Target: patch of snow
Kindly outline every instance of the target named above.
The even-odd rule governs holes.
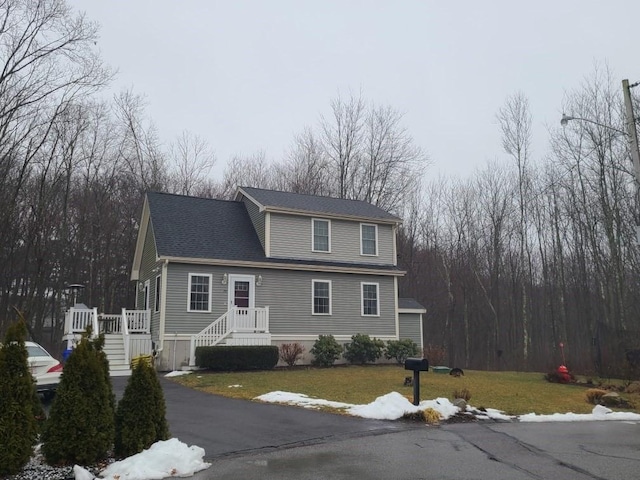
[[[377,398],[371,403],[364,405],[357,405],[314,398],[302,394],[279,391],[275,391],[256,397],[257,400],[273,403],[280,403],[301,406],[307,408],[316,408],[322,406],[341,409],[348,414],[365,418],[387,420],[395,420],[401,418],[404,414],[417,412],[428,408],[432,408],[440,413],[442,418],[446,420],[459,412],[458,408],[445,398],[439,398],[421,401],[418,406],[413,405],[407,398],[397,392],[392,392]],[[591,414],[557,413],[550,415],[540,415],[533,413],[518,416],[506,415],[502,411],[490,408],[480,411],[468,405],[465,413],[472,414],[479,420],[492,420],[532,422],[561,422],[611,420],[640,422],[640,414],[625,412],[615,412],[605,407],[597,405],[593,410]]]
[[[233,385],[229,385],[228,388],[240,388],[243,386],[239,384],[235,384]]]
[[[190,447],[176,439],[156,442],[147,450],[110,465],[100,473],[100,477],[107,479],[119,478],[121,480],[160,480],[167,477],[180,477],[191,476],[197,472],[208,468],[211,464],[203,461],[205,450],[196,446]]]
[[[165,377],[173,377],[185,375],[193,373],[190,371],[175,371],[175,370],[165,374]]]
[[[74,465],[73,470],[75,480],[94,480],[95,476],[89,471],[77,465]]]

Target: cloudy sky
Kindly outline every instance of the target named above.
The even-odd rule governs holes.
[[[609,67],[617,84],[625,77],[632,82],[640,80],[640,43],[636,29],[640,13],[640,2],[632,0],[498,1],[262,0],[71,0],[70,4],[101,24],[101,36],[98,46],[105,61],[119,71],[113,89],[130,89],[147,97],[147,111],[166,144],[186,129],[206,139],[217,154],[217,176],[230,156],[264,151],[269,159],[280,160],[291,145],[293,136],[307,126],[316,126],[321,116],[329,113],[330,99],[361,91],[365,99],[379,105],[391,106],[404,114],[403,124],[431,159],[428,178],[439,174],[465,176],[493,159],[504,159],[495,115],[508,96],[521,91],[529,100],[534,123],[534,159],[545,156],[547,129],[558,126],[564,96],[592,75],[596,66]]]

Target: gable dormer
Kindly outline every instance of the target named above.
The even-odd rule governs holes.
[[[396,251],[395,238],[397,227],[401,222],[399,218],[374,205],[361,201],[260,189],[240,186],[235,199],[244,202],[267,257],[359,264],[396,265]]]

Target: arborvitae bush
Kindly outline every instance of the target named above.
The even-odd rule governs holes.
[[[38,425],[34,414],[36,397],[35,386],[33,379],[28,367],[28,353],[25,346],[26,328],[24,321],[19,321],[8,328],[3,345],[0,350],[0,476],[16,473],[27,463],[31,456],[37,439]]]
[[[165,418],[166,408],[163,393],[154,368],[145,362],[138,362],[131,375],[122,398],[118,404],[116,415],[115,454],[120,457],[128,457],[148,448],[155,442],[169,438],[168,426]]]
[[[42,451],[49,464],[93,464],[105,458],[113,445],[114,435],[114,406],[115,402],[108,370],[108,361],[102,349],[104,338],[90,340],[89,330],[67,359],[58,389],[50,410],[49,418],[45,424],[42,439]]]
[[[351,342],[345,346],[345,351],[344,356],[350,363],[357,364],[364,364],[368,362],[374,362],[381,357],[384,346],[384,342],[376,338],[370,338],[369,335],[361,334],[356,334],[351,337]]]
[[[388,341],[384,351],[385,358],[390,359],[394,358],[398,364],[403,364],[408,357],[416,356],[419,352],[419,348],[417,344],[410,339],[403,339],[401,340],[392,340]]]
[[[311,363],[316,366],[323,366],[325,367],[332,366],[335,361],[341,356],[343,349],[339,343],[335,339],[332,335],[320,335],[317,341],[315,341],[314,345],[310,351],[314,356],[314,358]]]

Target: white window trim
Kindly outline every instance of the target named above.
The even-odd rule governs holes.
[[[154,302],[154,312],[157,312],[156,313],[160,311],[160,306],[161,300],[160,296],[161,290],[161,275],[157,275],[155,281]]]
[[[331,220],[327,219],[319,218],[311,218],[311,248],[312,252],[323,253],[331,253]],[[328,250],[316,250],[315,247],[314,237],[315,237],[315,221],[320,221],[328,223]]]
[[[187,312],[200,313],[211,313],[212,297],[212,274],[194,273],[189,273],[188,276],[187,304]],[[196,276],[209,277],[208,307],[208,310],[191,310],[191,297],[192,277]]]
[[[143,310],[150,310],[150,279],[146,280],[144,284],[143,295]]]
[[[361,303],[360,301],[361,309],[361,316],[368,317],[380,317],[380,290],[379,283],[375,282],[361,282]],[[364,285],[376,285],[376,308],[377,314],[365,314],[364,309]]]
[[[312,279],[311,298],[311,311],[312,315],[317,316],[328,316],[332,315],[332,280]],[[315,283],[329,283],[329,313],[316,313],[314,308],[315,304]]]
[[[378,228],[378,224],[364,223],[360,223],[360,254],[363,256],[377,257],[379,255]],[[364,253],[363,248],[363,226],[370,226],[374,227],[375,235],[375,254]]]

